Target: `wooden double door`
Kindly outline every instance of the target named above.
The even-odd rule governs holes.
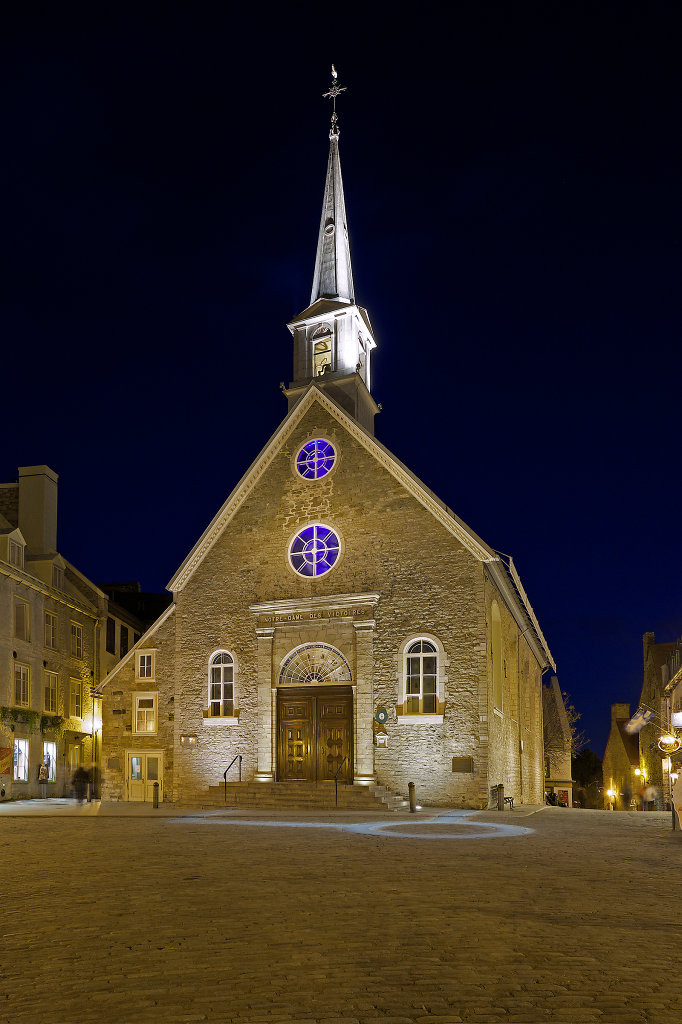
[[[338,774],[338,782],[351,783],[353,778],[353,733],[352,722],[353,700],[351,687],[337,686],[278,690],[278,730],[277,777],[279,781],[301,781],[316,782],[333,781],[338,768],[343,765]]]

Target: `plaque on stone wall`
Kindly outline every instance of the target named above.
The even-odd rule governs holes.
[[[107,759],[107,769],[114,771],[120,771],[120,757],[111,757]]]
[[[473,773],[473,758],[470,756],[456,756],[452,758],[452,773]]]

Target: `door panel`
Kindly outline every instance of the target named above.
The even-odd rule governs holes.
[[[161,753],[134,752],[128,752],[126,762],[127,799],[130,801],[153,802],[154,790],[154,783],[159,782],[159,801],[163,801],[163,762]]]
[[[346,760],[338,778],[343,783],[352,782],[352,692],[344,687],[331,692],[319,689],[302,693],[278,692],[278,778],[282,781],[332,781],[345,756]]]

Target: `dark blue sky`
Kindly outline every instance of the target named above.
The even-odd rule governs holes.
[[[327,153],[329,65],[333,60],[348,91],[340,99],[341,146],[357,299],[368,308],[378,341],[372,390],[383,406],[376,435],[493,547],[512,554],[594,750],[603,754],[611,701],[637,699],[641,682],[641,633],[650,629],[664,641],[682,634],[678,389],[680,372],[680,10],[673,4],[478,3],[414,7],[409,18],[392,5],[253,7],[253,15],[211,5],[64,6],[58,11],[26,5],[1,18],[2,240],[0,301],[5,429],[0,478],[13,479],[18,465],[48,462],[60,475],[60,550],[93,579],[139,578],[145,588],[161,590],[286,412],[277,384],[291,377],[291,340],[284,323],[308,304]]]

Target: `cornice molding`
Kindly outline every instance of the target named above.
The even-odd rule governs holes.
[[[371,605],[374,608],[380,599],[380,595],[375,593],[362,593],[285,599],[253,604],[249,606],[251,612],[256,615],[265,614],[286,614],[292,612],[311,612],[323,608],[332,610]]]

